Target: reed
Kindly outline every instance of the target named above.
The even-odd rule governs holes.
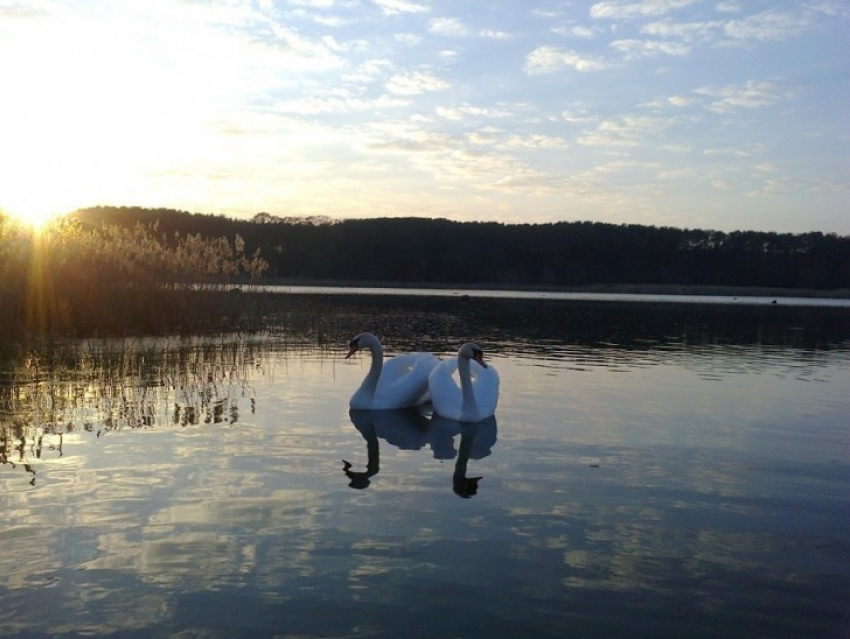
[[[107,225],[96,230],[83,228],[76,220],[60,219],[42,229],[34,230],[19,224],[0,213],[0,340],[53,339],[65,337],[163,334],[203,332],[228,326],[243,315],[238,297],[229,293],[234,284],[259,276],[268,266],[259,253],[247,254],[242,238],[206,238],[199,235],[167,236],[158,233],[157,227],[137,225],[133,230]],[[208,285],[202,289],[195,287],[199,283]]]

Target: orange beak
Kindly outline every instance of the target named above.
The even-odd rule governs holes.
[[[477,361],[483,368],[487,368],[488,367],[486,363],[484,362],[483,357],[483,353],[479,352],[476,352],[474,356],[475,361]]]

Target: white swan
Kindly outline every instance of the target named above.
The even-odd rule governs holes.
[[[477,422],[494,415],[498,400],[500,381],[499,376],[494,368],[484,363],[482,349],[474,343],[467,343],[460,348],[457,358],[443,361],[431,371],[429,378],[429,392],[435,414],[462,422]],[[454,378],[456,370],[460,379],[460,388]]]
[[[369,371],[358,390],[352,395],[349,404],[350,408],[359,410],[392,409],[411,407],[428,402],[428,377],[430,372],[440,361],[430,353],[410,353],[396,356],[383,361],[383,349],[379,339],[371,333],[363,332],[354,337],[349,344],[349,350],[346,359],[361,349],[367,349],[371,352],[372,360]]]

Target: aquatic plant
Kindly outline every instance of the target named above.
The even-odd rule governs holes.
[[[0,326],[4,338],[13,340],[25,337],[54,337],[89,335],[118,335],[196,331],[230,324],[238,305],[222,293],[233,289],[233,283],[257,278],[268,267],[258,250],[251,254],[246,252],[245,242],[237,235],[232,241],[224,237],[210,238],[199,235],[159,234],[156,225],[138,225],[130,229],[107,224],[97,229],[86,228],[77,220],[61,218],[38,230],[20,224],[0,212],[0,305],[3,309]],[[207,289],[197,290],[195,284],[207,284]]]
[[[0,358],[0,467],[25,471],[33,484],[40,466],[63,455],[66,448],[78,445],[81,438],[100,438],[125,429],[151,429],[160,427],[194,427],[212,423],[238,424],[241,409],[253,410],[255,401],[253,380],[266,373],[267,345],[261,340],[231,335],[206,338],[170,338],[74,340],[50,349],[28,350],[11,359]]]

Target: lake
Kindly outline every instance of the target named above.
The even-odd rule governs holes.
[[[299,292],[285,296],[262,334],[60,342],[40,349],[10,348],[0,360],[0,581],[1,635],[397,637],[849,637],[850,616],[850,308],[825,304],[731,304],[610,299],[562,299]],[[494,419],[462,425],[419,410],[349,412],[347,401],[369,368],[367,353],[344,359],[350,337],[365,329],[380,335],[389,356],[419,348],[450,358],[464,341],[476,340],[501,376],[501,397]]]

